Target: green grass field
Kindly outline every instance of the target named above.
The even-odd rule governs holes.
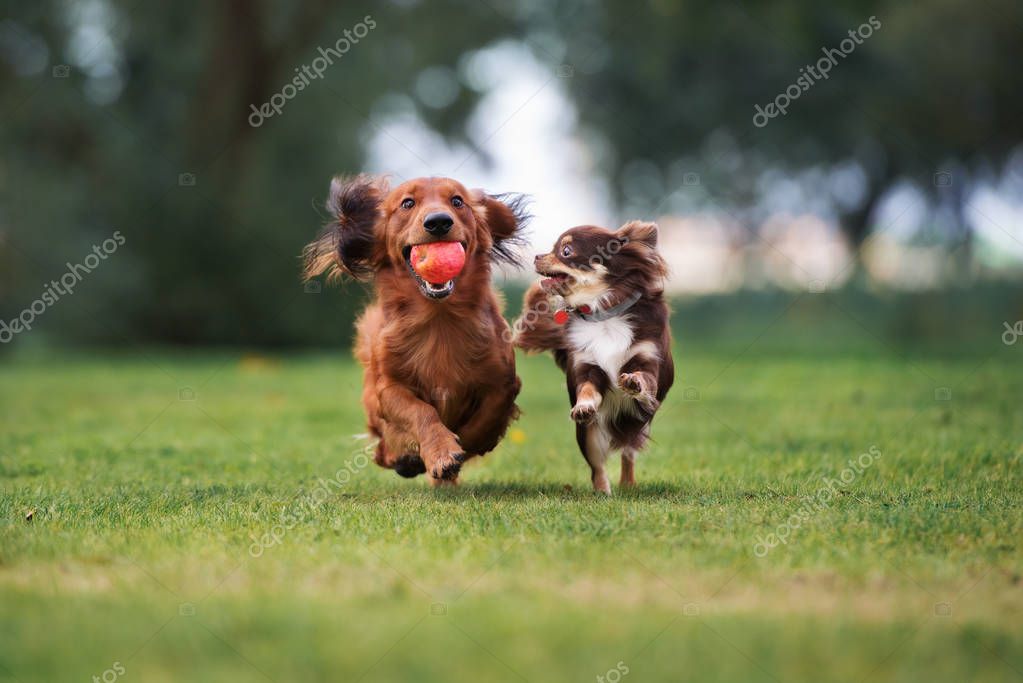
[[[364,462],[358,370],[343,351],[333,356],[132,355],[17,358],[0,366],[0,681],[348,681],[965,681],[1023,681],[1023,431],[1021,346],[1004,347],[994,334],[986,350],[898,355],[875,343],[844,353],[778,344],[764,348],[698,346],[678,351],[679,380],[654,424],[655,441],[638,463],[639,488],[607,499],[589,491],[588,470],[576,450],[560,374],[547,357],[521,359],[523,416],[496,452],[466,468],[458,489],[432,491],[423,478],[409,481]],[[820,505],[823,478],[837,478],[864,453],[867,464]],[[787,540],[770,549],[756,544],[791,519]]]

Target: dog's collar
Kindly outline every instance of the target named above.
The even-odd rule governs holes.
[[[586,305],[575,307],[568,306],[555,312],[554,317],[557,324],[564,324],[568,321],[569,315],[573,314],[588,322],[601,322],[622,315],[642,298],[642,293],[637,291],[623,301],[612,307],[604,310],[599,309],[595,311],[590,307]]]

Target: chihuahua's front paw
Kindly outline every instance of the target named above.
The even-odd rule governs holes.
[[[597,412],[597,405],[591,401],[579,401],[572,409],[570,414],[573,421],[579,424],[589,424],[595,419]]]
[[[655,396],[655,387],[650,376],[642,372],[632,372],[619,375],[618,384],[621,389],[635,400],[646,410],[654,413],[660,405]]]
[[[619,387],[627,393],[633,396],[637,396],[647,390],[645,379],[643,373],[636,372],[624,373],[620,375],[618,381]]]

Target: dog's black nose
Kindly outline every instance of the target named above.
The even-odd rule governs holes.
[[[426,231],[431,234],[439,236],[447,234],[450,230],[453,224],[453,220],[451,216],[444,212],[435,212],[426,216],[423,224]]]

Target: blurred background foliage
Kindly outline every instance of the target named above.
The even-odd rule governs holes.
[[[365,292],[359,284],[317,294],[298,280],[298,255],[323,219],[321,206],[330,175],[367,169],[373,139],[397,137],[385,123],[395,106],[407,107],[425,129],[490,165],[490,137],[470,125],[493,86],[472,72],[473,58],[507,42],[525,48],[571,107],[572,129],[615,217],[716,214],[734,223],[741,249],[757,244],[773,217],[812,213],[834,229],[850,262],[826,274],[839,275],[847,306],[870,297],[892,340],[932,333],[928,318],[976,308],[948,290],[973,286],[974,299],[988,301],[991,322],[1021,309],[1018,286],[1023,235],[1011,212],[995,221],[979,207],[978,191],[1017,201],[1023,184],[1023,95],[1018,76],[1023,59],[1023,4],[1013,0],[907,2],[854,0],[825,3],[789,0],[766,4],[684,2],[680,0],[471,2],[398,0],[360,3],[217,0],[144,4],[135,0],[4,0],[0,35],[0,318],[12,319],[72,264],[118,229],[127,244],[39,320],[40,338],[91,344],[150,343],[284,347],[346,343]],[[882,231],[882,202],[901,193],[916,202],[922,228],[903,238],[940,249],[943,277],[924,292],[894,296],[857,261],[871,235]],[[874,15],[882,27],[767,126],[753,126],[754,106],[770,103],[811,64]],[[252,106],[268,101],[306,64],[369,15],[376,24],[344,57],[257,128],[249,124]],[[767,300],[789,305],[792,283],[745,278],[729,294],[680,300],[684,311],[713,323],[698,328],[709,335],[723,323],[722,300],[761,313]],[[984,261],[977,254],[978,221],[1000,237]],[[531,100],[522,97],[492,122],[493,134]],[[393,139],[418,157],[415,140]],[[513,310],[521,283],[509,290]]]

